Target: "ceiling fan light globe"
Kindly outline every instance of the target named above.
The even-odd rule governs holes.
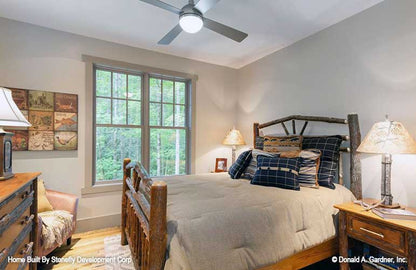
[[[202,29],[203,25],[203,21],[201,17],[196,14],[185,14],[181,16],[180,15],[179,23],[181,27],[185,32],[190,33],[196,33],[200,31]]]

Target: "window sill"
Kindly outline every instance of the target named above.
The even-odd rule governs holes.
[[[87,187],[82,188],[81,191],[81,195],[84,196],[94,194],[105,193],[116,192],[120,192],[121,194],[122,188],[122,182],[117,182],[119,183],[103,184],[95,185]]]

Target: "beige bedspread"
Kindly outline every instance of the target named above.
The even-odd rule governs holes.
[[[212,270],[255,269],[275,263],[280,260],[304,249],[323,242],[336,234],[335,217],[338,211],[331,206],[335,204],[350,201],[355,198],[350,191],[342,186],[337,185],[335,190],[324,188],[317,189],[303,188],[299,191],[295,191],[276,188],[251,185],[248,180],[233,180],[226,173],[186,176],[178,176],[161,178],[168,183],[168,256],[164,270]]]

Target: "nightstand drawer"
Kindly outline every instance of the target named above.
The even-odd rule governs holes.
[[[353,215],[347,215],[347,230],[348,234],[357,239],[365,242],[371,244],[382,247],[388,251],[391,251],[396,253],[399,252],[406,255],[406,247],[405,242],[406,236],[405,232],[385,225],[386,224],[381,225],[376,222],[369,221]]]

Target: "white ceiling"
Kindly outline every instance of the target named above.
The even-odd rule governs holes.
[[[247,33],[248,37],[241,44],[226,38],[207,29],[202,30],[196,34],[188,34],[183,32],[168,46],[157,45],[158,41],[178,23],[177,15],[137,0],[0,0],[0,17],[21,21],[50,28],[123,44],[230,67],[239,68],[306,37],[370,7],[383,0],[222,0],[204,15],[209,18],[225,24]],[[180,8],[188,2],[185,0],[165,0],[165,2]]]

